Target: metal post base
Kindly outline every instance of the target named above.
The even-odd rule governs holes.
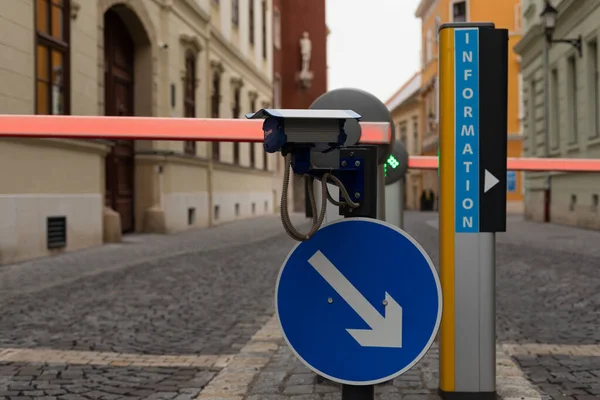
[[[500,398],[496,392],[448,392],[441,390],[438,391],[443,400],[499,400]]]
[[[370,400],[374,399],[374,385],[360,386],[342,385],[342,400]]]

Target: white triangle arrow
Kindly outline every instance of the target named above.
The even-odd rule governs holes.
[[[486,169],[485,171],[484,182],[484,193],[485,193],[495,186],[500,181]]]

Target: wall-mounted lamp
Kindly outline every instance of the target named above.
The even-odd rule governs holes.
[[[582,37],[580,34],[577,39],[553,39],[553,35],[556,25],[558,11],[551,4],[548,0],[546,0],[544,9],[540,15],[541,20],[545,35],[548,44],[557,43],[567,43],[571,45],[576,48],[580,57],[582,57]]]

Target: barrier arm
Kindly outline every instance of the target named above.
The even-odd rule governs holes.
[[[124,140],[175,140],[246,142],[264,142],[264,137],[262,128],[263,120],[243,119],[180,118],[144,117],[69,116],[19,115],[0,115],[0,137],[41,138],[93,139]],[[360,122],[361,130],[360,144],[386,144],[391,142],[391,128],[388,122]]]
[[[507,169],[514,171],[537,171],[541,172],[545,171],[564,172],[600,172],[600,159],[585,159],[539,158],[521,158],[507,157]],[[438,169],[438,156],[409,156],[409,169],[435,170]]]

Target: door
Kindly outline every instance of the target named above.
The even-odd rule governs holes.
[[[125,25],[116,13],[109,10],[105,15],[104,26],[105,60],[105,116],[132,116],[134,99],[133,88],[134,44]],[[106,204],[120,214],[123,233],[134,231],[134,142],[127,140],[117,140],[106,159]]]

